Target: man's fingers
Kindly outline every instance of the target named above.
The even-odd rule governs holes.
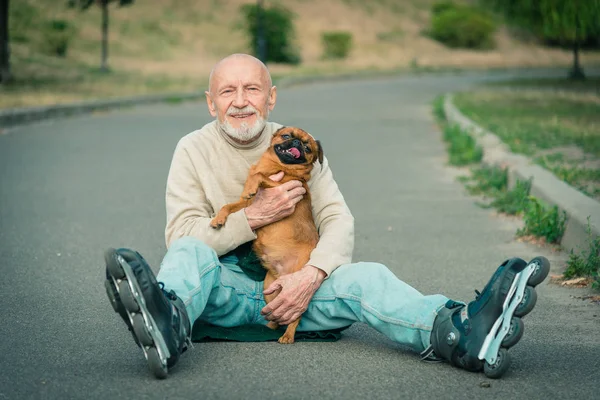
[[[268,295],[272,294],[273,293],[278,290],[281,290],[282,288],[281,282],[275,281],[274,282],[270,284],[268,288],[263,291],[263,294]]]
[[[279,296],[269,303],[261,310],[261,314],[266,316],[271,314],[277,309],[281,306],[284,300],[282,299]]]
[[[284,191],[289,191],[293,189],[298,187],[302,187],[302,183],[300,181],[296,180],[291,180],[280,185],[279,188]]]
[[[279,173],[272,175],[268,178],[270,179],[277,182],[281,180],[283,177],[285,172],[281,171]]]
[[[300,198],[301,200],[306,191],[302,186],[301,186],[288,191],[288,195],[290,199]]]

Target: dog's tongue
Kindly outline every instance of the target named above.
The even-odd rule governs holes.
[[[301,155],[300,151],[297,148],[293,147],[289,149],[289,153],[293,155],[294,158],[299,158]]]

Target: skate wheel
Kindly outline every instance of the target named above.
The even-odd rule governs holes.
[[[532,286],[536,286],[542,282],[547,276],[550,270],[550,264],[547,258],[543,257],[544,256],[538,256],[529,262],[538,264],[535,270],[528,280],[528,285]]]
[[[152,337],[149,332],[142,315],[138,313],[132,317],[133,323],[133,329],[136,336],[138,340],[142,345],[147,346],[152,346],[154,342]]]
[[[125,280],[118,283],[119,293],[121,301],[125,307],[129,312],[134,313],[139,311],[139,306],[135,299],[127,281]]]
[[[119,312],[118,306],[118,302],[119,296],[114,287],[113,281],[105,280],[105,287],[107,295],[112,306],[115,312]]]
[[[151,347],[146,349],[146,354],[149,367],[154,376],[158,379],[163,379],[167,377],[167,373],[168,371],[167,366],[162,363],[160,357],[156,348]]]
[[[514,315],[518,317],[522,317],[526,315],[532,311],[536,304],[537,300],[537,293],[534,287],[530,286],[526,286],[523,294],[523,298],[515,310]]]
[[[497,357],[495,364],[490,364],[487,362],[485,362],[484,367],[484,374],[489,378],[493,379],[497,379],[501,377],[508,369],[511,361],[510,356],[507,349],[504,348],[500,348]]]
[[[109,273],[113,278],[118,279],[122,279],[125,277],[125,273],[123,269],[117,260],[117,252],[113,249],[108,249],[105,254],[105,261],[107,269]]]
[[[509,330],[508,332],[502,341],[502,347],[508,348],[512,347],[522,338],[524,331],[524,323],[520,318],[514,317],[511,320]]]

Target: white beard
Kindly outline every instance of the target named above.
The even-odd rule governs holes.
[[[247,113],[254,112],[256,116],[256,120],[252,126],[249,126],[247,122],[243,122],[239,128],[234,128],[226,118],[221,122],[217,117],[217,126],[221,129],[229,136],[238,142],[247,143],[256,138],[263,130],[268,119],[262,117],[255,108],[251,106],[248,106],[242,109],[238,109],[234,107],[230,107],[227,112],[227,116],[231,113]]]

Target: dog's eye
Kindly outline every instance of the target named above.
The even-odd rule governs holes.
[[[311,146],[305,145],[304,144],[304,149],[306,153],[311,153],[312,151],[310,147]]]
[[[285,134],[281,136],[282,139],[287,140],[291,138],[291,136],[289,134]]]

